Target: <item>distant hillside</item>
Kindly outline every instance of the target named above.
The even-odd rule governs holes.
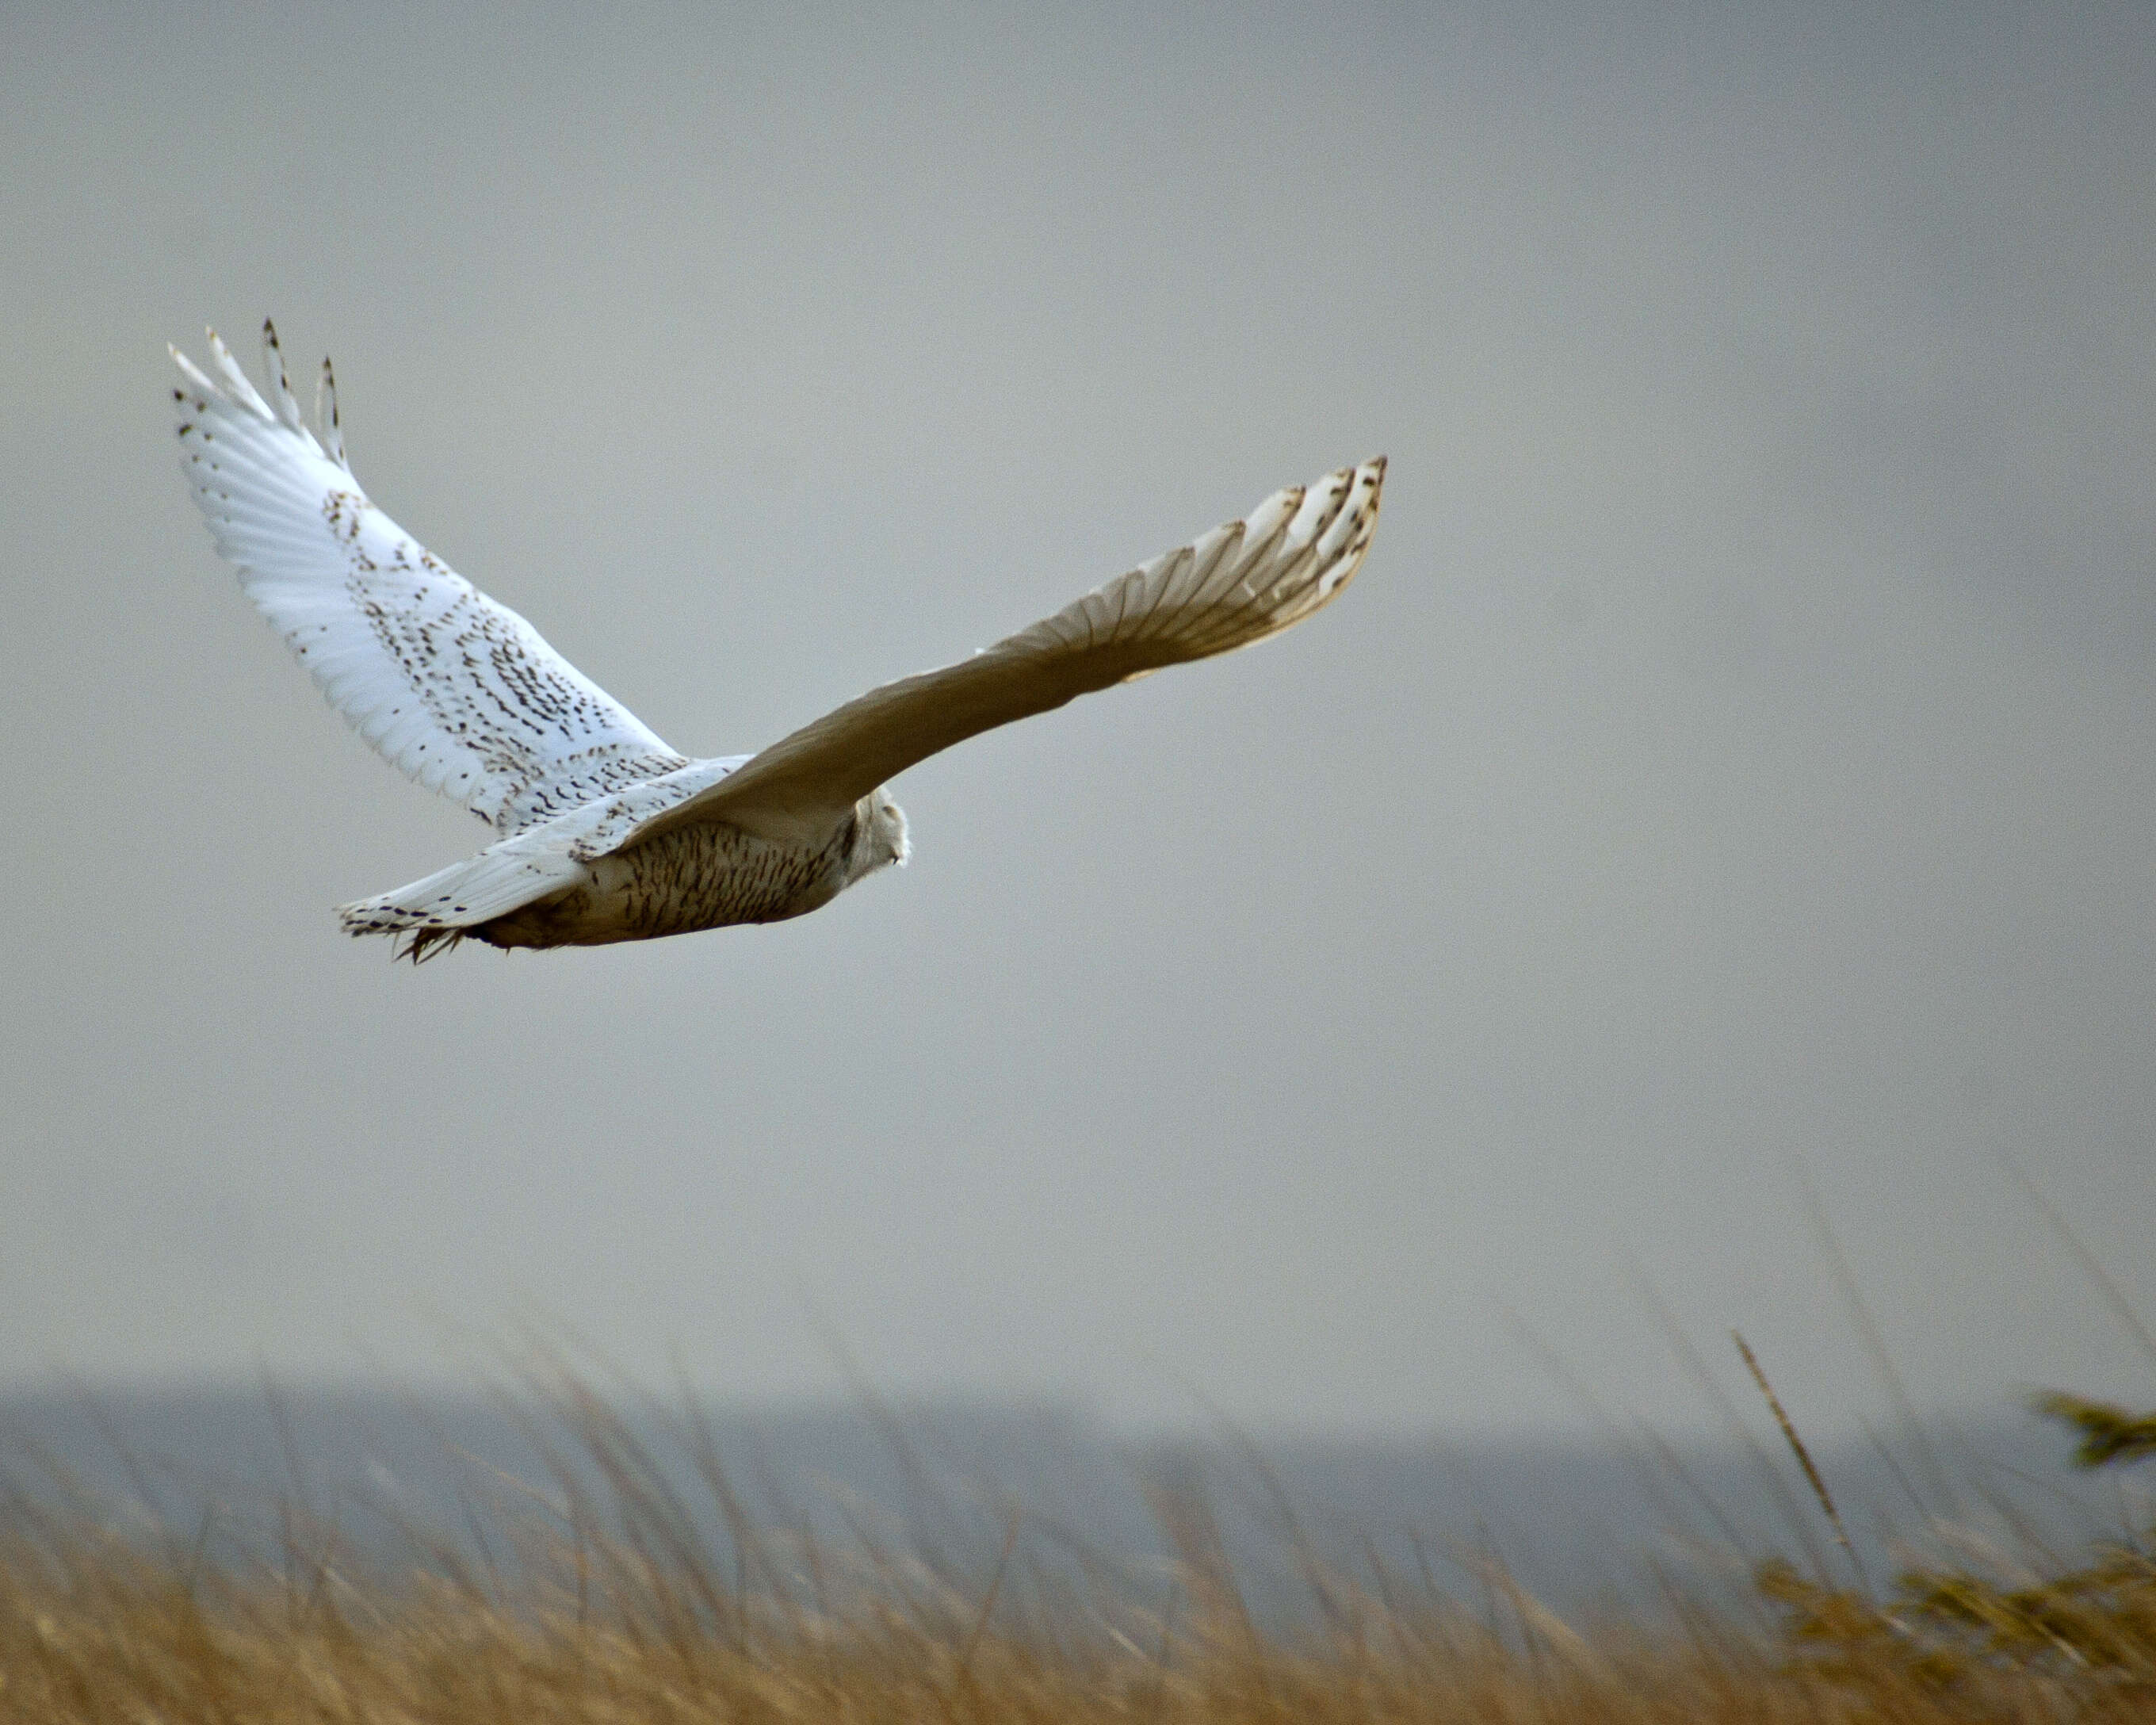
[[[872,1546],[960,1578],[991,1568],[1018,1512],[1014,1548],[1034,1576],[1106,1565],[1141,1591],[1169,1553],[1229,1563],[1245,1597],[1269,1615],[1322,1607],[1326,1567],[1370,1584],[1478,1594],[1481,1556],[1494,1553],[1528,1589],[1565,1612],[1614,1600],[1640,1607],[1670,1583],[1718,1594],[1771,1551],[1832,1567],[1841,1563],[1819,1508],[1779,1441],[1632,1450],[1553,1438],[1414,1443],[1288,1438],[1248,1446],[1229,1434],[1132,1440],[1064,1407],[838,1405],[757,1411],[574,1402],[574,1393],[525,1401],[388,1392],[198,1389],[21,1394],[0,1399],[0,1459],[18,1515],[70,1494],[103,1517],[217,1549],[275,1543],[282,1512],[294,1512],[358,1556],[396,1563],[437,1546],[494,1563],[510,1561],[496,1528],[557,1498],[563,1477],[598,1502],[619,1488],[608,1468],[634,1471],[637,1493],[656,1483],[711,1548],[745,1562],[737,1538],[813,1536],[834,1552]],[[2070,1473],[2060,1432],[2010,1409],[1977,1426],[1819,1448],[1815,1456],[1872,1577],[1892,1574],[1897,1541],[1938,1550],[1940,1538],[2076,1550],[2131,1513],[2112,1483]]]

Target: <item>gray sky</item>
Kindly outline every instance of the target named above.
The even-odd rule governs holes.
[[[1201,1395],[1256,1425],[1488,1428],[1579,1418],[1517,1326],[1565,1356],[1600,1397],[1676,1430],[1712,1419],[1633,1289],[1644,1277],[1717,1363],[1738,1325],[1815,1428],[1877,1415],[1882,1399],[1805,1218],[1805,1169],[1916,1399],[1956,1408],[2051,1382],[2148,1401],[2151,1373],[1999,1161],[2017,1158],[2146,1311],[2156,1312],[2156,26],[2146,8],[1366,10],[911,9],[855,17],[566,8],[502,17],[172,6],[13,12],[0,63],[0,482],[8,788],[18,824],[0,1044],[0,1384],[61,1365],[95,1376],[450,1370],[443,1337],[531,1316],[572,1327],[629,1367],[754,1399],[832,1390],[823,1325],[903,1390],[1070,1394],[1130,1421],[1193,1418]],[[916,859],[801,922],[579,953],[460,952],[416,973],[340,935],[328,910],[476,850],[481,827],[387,769],[329,711],[217,561],[176,471],[162,347],[213,321],[246,344],[270,311],[298,362],[334,353],[356,470],[386,509],[689,752],[752,749],[873,683],[957,656],[1290,483],[1380,450],[1394,460],[1373,553],[1343,601],[1287,638],[980,739],[906,775]]]

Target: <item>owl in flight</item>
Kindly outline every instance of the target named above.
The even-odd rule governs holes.
[[[325,361],[311,429],[290,390],[273,326],[264,323],[267,402],[211,331],[213,377],[173,349],[183,386],[175,390],[183,471],[220,553],[333,705],[393,765],[480,814],[498,836],[478,855],[391,892],[340,908],[347,932],[393,936],[414,960],[468,937],[504,948],[603,944],[801,916],[910,851],[906,821],[886,786],[901,771],[968,737],[1164,667],[1245,647],[1309,617],[1348,585],[1374,531],[1385,464],[1381,457],[1270,496],[1250,512],[1099,588],[1063,610],[956,664],[875,688],[753,755],[694,760],[678,753],[556,652],[525,619],[480,593],[399,529],[359,488],[344,454],[331,369]]]

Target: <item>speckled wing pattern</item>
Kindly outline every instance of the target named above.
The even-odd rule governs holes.
[[[1343,589],[1361,566],[1377,522],[1385,462],[1380,457],[1267,497],[1245,520],[1227,523],[1090,593],[1061,611],[959,663],[879,687],[798,731],[662,813],[616,822],[604,835],[613,848],[624,848],[697,820],[720,820],[777,840],[813,834],[904,768],[974,735],[1168,666],[1245,648],[1311,616]]]
[[[522,617],[488,598],[414,541],[370,501],[352,475],[344,454],[329,367],[325,361],[316,429],[306,425],[288,383],[273,327],[264,323],[265,362],[275,405],[258,393],[213,331],[208,335],[214,378],[173,349],[185,384],[176,391],[184,471],[219,551],[237,568],[243,589],[291,648],[334,706],[386,759],[418,782],[470,808],[506,836],[690,764],[552,648]]]

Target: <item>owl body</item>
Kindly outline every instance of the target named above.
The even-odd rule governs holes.
[[[660,937],[736,925],[784,921],[818,910],[869,874],[906,860],[906,817],[880,791],[861,800],[845,820],[821,839],[767,838],[724,823],[689,824],[583,864],[585,878],[562,891],[465,930],[470,937],[502,948],[598,945]]]
[[[487,820],[496,839],[475,855],[388,893],[339,907],[349,933],[392,936],[413,959],[469,938],[505,948],[606,944],[803,916],[909,852],[906,819],[883,787],[899,772],[968,737],[1171,665],[1235,651],[1291,627],[1331,602],[1359,569],[1374,529],[1386,463],[1381,456],[1270,495],[1251,511],[1086,594],[1060,611],[954,664],[874,688],[753,755],[695,760],[674,749],[552,649],[530,624],[463,579],[367,499],[351,472],[327,362],[311,429],[291,391],[274,331],[264,324],[265,398],[211,332],[212,376],[174,350],[182,470],[213,537],[246,591],[333,704],[388,761]]]

